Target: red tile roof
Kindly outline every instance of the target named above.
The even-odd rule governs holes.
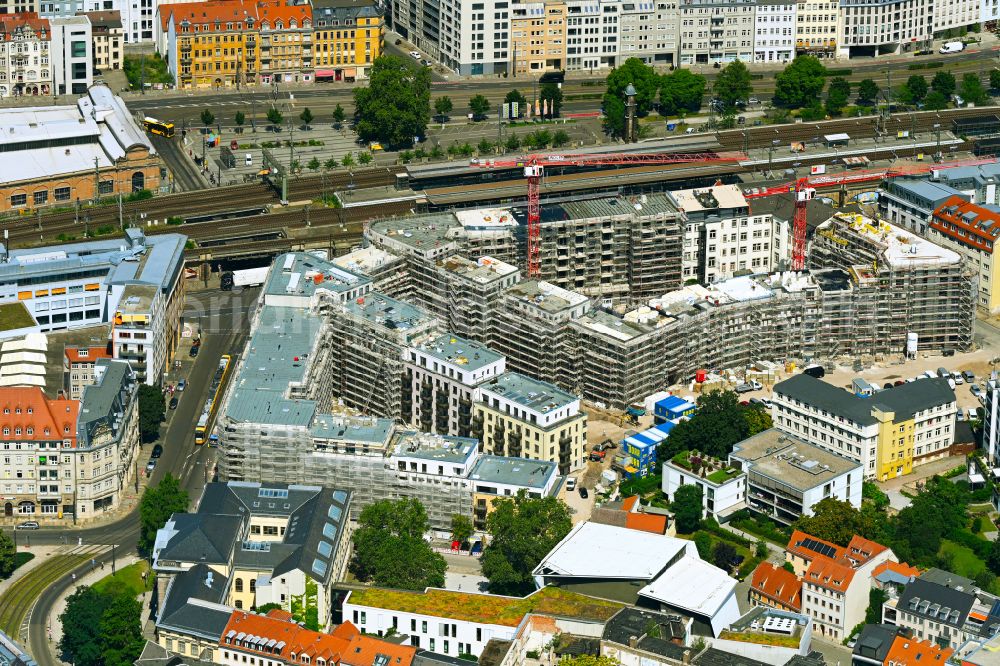
[[[875,577],[887,571],[892,571],[904,577],[914,578],[920,575],[921,570],[906,563],[900,563],[889,560],[877,566],[872,572],[872,576]]]
[[[751,581],[751,588],[759,594],[783,606],[797,611],[801,609],[801,596],[802,582],[791,572],[781,567],[777,567],[766,561],[760,563],[753,573]]]
[[[888,550],[886,546],[864,538],[856,534],[848,544],[845,555],[855,567],[863,565],[875,557]]]
[[[40,38],[46,40],[50,39],[51,31],[48,19],[40,18],[36,12],[23,12],[11,14],[0,14],[0,41],[13,41],[15,30],[25,26],[30,27],[35,34]]]
[[[93,363],[99,359],[108,359],[112,358],[112,354],[108,350],[106,345],[104,346],[82,347],[65,347],[65,355],[70,363]]]
[[[626,527],[630,529],[658,534],[665,534],[668,526],[668,520],[666,516],[661,515],[633,512],[626,513]]]
[[[293,20],[296,28],[301,28],[306,24],[312,24],[312,10],[309,4],[292,5],[280,0],[258,0],[256,7],[256,14],[261,24],[261,29],[268,29],[268,26],[273,26],[280,20],[284,29],[289,29]]]
[[[832,543],[812,536],[798,530],[794,530],[789,540],[786,551],[809,561],[818,556],[822,556],[823,553],[803,545],[808,539],[827,548],[823,550],[832,549],[833,554],[826,556],[839,561],[844,556],[845,548]]]
[[[372,666],[378,654],[390,657],[390,663],[399,666],[410,666],[417,648],[392,643],[362,634],[351,622],[342,624],[329,634],[305,629],[293,622],[290,614],[282,610],[273,610],[265,616],[237,610],[232,614],[219,642],[220,646],[291,663],[303,663],[302,656],[308,656],[310,664],[315,664],[318,658],[324,659],[329,666]]]
[[[221,24],[220,28],[225,31],[227,23],[243,22],[248,17],[256,23],[256,9],[252,2],[245,3],[241,0],[209,0],[202,2],[171,4],[160,5],[159,10],[164,29],[169,25],[169,18],[172,13],[176,24],[186,21],[191,24],[209,25],[203,32],[214,31],[214,24],[217,22]],[[239,31],[239,26],[234,25],[234,31]]]
[[[803,578],[804,582],[842,593],[846,592],[854,575],[855,570],[846,564],[842,564],[826,557],[821,556],[815,558],[810,564]]]
[[[958,196],[951,196],[934,211],[930,227],[960,244],[986,252],[992,253],[1000,232],[1000,214],[973,203],[969,202]],[[973,215],[972,219],[967,219],[966,214]]]
[[[928,641],[923,641],[912,637],[896,636],[886,656],[885,664],[893,666],[932,666],[936,664],[944,665],[955,650],[951,648],[943,648]]]
[[[63,398],[49,399],[39,387],[0,387],[0,434],[6,429],[8,434],[0,435],[0,441],[39,441],[70,440],[72,446],[76,445],[76,428],[80,401]]]

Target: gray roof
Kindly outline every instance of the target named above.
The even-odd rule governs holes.
[[[271,296],[292,296],[309,297],[322,290],[337,292],[351,291],[371,281],[367,277],[353,272],[310,253],[300,252],[293,252],[279,255],[272,264],[263,288],[264,294]]]
[[[382,13],[376,4],[368,0],[313,0],[313,20],[316,27],[324,27],[320,21],[324,19],[367,18],[376,18],[381,17]]]
[[[743,461],[743,469],[748,471],[749,477],[762,476],[803,492],[822,485],[845,473],[862,468],[859,462],[840,456],[777,429],[771,428],[735,444],[730,458]]]
[[[244,517],[234,513],[230,514],[198,513],[193,514],[181,513],[172,515],[170,520],[173,524],[176,532],[159,552],[157,556],[158,561],[196,562],[218,564],[228,564],[235,544],[239,539],[243,528]],[[203,495],[202,507],[205,499]]]
[[[108,10],[104,11],[77,12],[77,15],[83,15],[90,19],[94,34],[98,34],[106,30],[113,29],[120,29],[123,27],[121,19],[121,13],[117,10]]]
[[[935,207],[948,198],[954,195],[965,196],[951,186],[923,179],[894,179],[884,189],[891,194],[903,196],[907,195],[924,200]]]
[[[942,623],[957,628],[963,627],[969,612],[977,600],[973,590],[960,590],[923,579],[919,577],[907,584],[900,596],[896,607],[899,611],[923,617],[932,622]],[[946,618],[943,611],[948,611]]]
[[[346,491],[316,486],[265,484],[246,482],[223,483],[211,483],[206,486],[199,508],[199,515],[210,515],[214,511],[228,511],[244,515],[265,515],[287,517],[288,523],[281,542],[266,542],[254,541],[247,536],[235,549],[234,561],[243,567],[270,570],[273,576],[297,569],[323,583],[328,582],[333,574],[330,564],[344,537],[346,525],[349,520],[351,495]]]
[[[467,666],[470,662],[454,657],[424,650],[420,650],[415,655],[412,662],[412,666],[438,666],[442,665],[449,666]]]
[[[764,662],[710,647],[695,658],[693,662],[701,666],[769,666]]]
[[[805,373],[800,373],[775,385],[774,391],[862,425],[875,425],[877,421],[870,412],[875,408],[894,413],[896,422],[910,418],[917,412],[939,405],[955,402],[955,393],[944,378],[924,378],[880,391],[869,397],[858,396]]]
[[[642,650],[673,659],[680,660],[689,648],[671,642],[670,638],[683,639],[685,635],[684,623],[686,619],[679,615],[672,615],[631,607],[625,607],[613,616],[605,625],[602,640],[628,646],[631,637],[635,637],[639,640],[638,647]],[[658,636],[649,635],[654,627]]]
[[[478,342],[459,337],[450,333],[446,332],[431,339],[421,340],[414,348],[438,360],[459,366],[462,370],[475,371],[503,359],[504,355]]]
[[[498,394],[511,401],[533,410],[541,412],[556,410],[571,403],[579,398],[549,383],[515,372],[506,372],[481,385],[482,389]]]
[[[544,487],[551,477],[557,473],[556,463],[542,460],[531,460],[515,457],[506,457],[487,455],[481,455],[471,470],[469,478],[478,481],[521,486],[540,489]]]
[[[157,622],[157,626],[188,634],[192,634],[211,640],[218,640],[228,622],[232,609],[222,605],[225,600],[229,584],[228,578],[204,564],[197,564],[188,570],[175,574],[169,583]]]
[[[95,369],[104,368],[99,381],[84,388],[78,419],[78,433],[81,439],[80,446],[85,449],[104,428],[112,430],[114,438],[118,439],[120,433],[115,431],[124,425],[123,419],[117,419],[118,415],[123,413],[132,400],[137,398],[135,377],[128,362],[116,360],[100,359],[95,362]]]
[[[444,462],[456,464],[465,464],[476,453],[479,441],[473,438],[450,436],[445,436],[414,431],[402,433],[395,451],[395,455],[424,460],[431,462]]]
[[[793,221],[795,206],[794,196],[791,192],[758,198],[753,201],[753,215],[770,214],[779,219],[789,222]],[[831,218],[838,210],[824,203],[819,197],[807,201],[807,227],[810,232],[818,226]]]
[[[6,634],[0,631],[0,666],[37,666],[35,661],[30,655],[26,653],[22,647]]]
[[[866,624],[859,635],[853,651],[854,655],[876,660],[880,663],[884,662],[897,634],[898,626],[887,624]]]

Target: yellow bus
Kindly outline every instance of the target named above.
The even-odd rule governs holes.
[[[146,130],[151,133],[160,135],[168,138],[174,136],[174,124],[172,123],[160,121],[151,117],[145,117],[143,123]]]
[[[196,425],[195,432],[195,444],[200,445],[205,443],[211,422],[216,414],[223,387],[231,362],[231,355],[223,355],[212,381],[203,410]]]

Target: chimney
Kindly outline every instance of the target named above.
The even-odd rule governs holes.
[[[630,635],[632,636],[629,636],[628,643],[629,647],[634,649],[638,647],[638,637],[634,635]]]
[[[690,664],[692,655],[690,649],[688,649],[683,652],[682,659],[682,663],[686,665]]]

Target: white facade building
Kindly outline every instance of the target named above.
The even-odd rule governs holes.
[[[680,64],[687,65],[693,64],[726,63],[739,59],[745,62],[752,62],[754,53],[755,3],[751,0],[679,0],[680,46]]]
[[[846,58],[854,56],[886,55],[916,48],[923,41],[933,39],[935,4],[925,0],[893,0],[886,2],[879,0],[842,0],[840,9],[842,34],[838,47],[839,57]]]
[[[754,61],[771,63],[792,61],[796,53],[796,14],[797,4],[792,0],[763,0],[756,5],[754,41]]]
[[[61,95],[83,95],[93,83],[93,45],[92,28],[89,18],[85,16],[68,16],[50,19],[52,38],[50,49],[50,55],[52,66],[54,94]]]
[[[632,57],[636,57],[651,65],[673,65],[677,63],[677,0],[646,0],[633,3],[623,3],[620,21],[619,64]]]
[[[477,395],[476,386],[505,372],[505,357],[482,344],[446,333],[440,334],[434,333],[417,340],[407,351],[406,370],[411,374],[412,412],[408,415],[412,424],[424,431],[446,435],[467,436],[471,433],[472,407]]]
[[[706,517],[718,518],[746,506],[747,497],[746,482],[746,474],[742,473],[727,475],[722,469],[717,476],[713,473],[702,476],[671,461],[666,461],[662,468],[662,491],[671,502],[677,489],[685,485],[696,485],[701,488],[703,506]]]
[[[987,454],[987,462],[995,471],[993,472],[994,478],[1000,477],[1000,381],[995,374],[986,383],[986,388],[983,398],[982,438],[983,446]],[[993,501],[995,505],[1000,505],[1000,495],[994,495]]]
[[[0,14],[0,101],[7,97],[47,95],[51,94],[52,76],[52,66],[50,60],[51,26],[49,21],[34,14]]]

